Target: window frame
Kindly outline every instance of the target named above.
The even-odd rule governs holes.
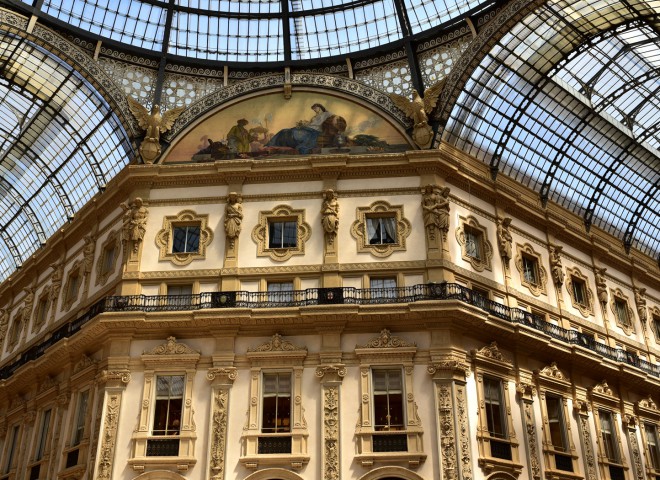
[[[304,370],[304,361],[307,356],[307,348],[297,347],[277,333],[267,341],[254,347],[248,348],[246,355],[251,366],[250,372],[249,401],[247,415],[248,421],[241,435],[242,453],[239,462],[248,469],[255,469],[265,466],[284,466],[298,470],[308,463],[310,458],[307,448],[308,429],[304,416],[302,381]],[[291,407],[290,432],[262,432],[264,374],[285,374],[291,374]],[[260,453],[260,446],[271,443],[288,446],[290,440],[290,451],[282,453]]]
[[[51,307],[52,307],[49,296],[49,288],[43,289],[36,302],[34,314],[34,318],[32,328],[32,333],[38,332],[43,326],[47,324]]]
[[[10,475],[17,467],[16,463],[18,459],[20,440],[24,432],[21,423],[18,422],[11,425],[7,431],[11,431],[11,436],[12,440],[6,442],[3,451],[3,462],[2,475]]]
[[[61,310],[65,312],[69,311],[73,305],[80,298],[80,290],[83,286],[84,278],[83,265],[81,261],[77,259],[67,274],[67,279],[64,286],[64,292]]]
[[[621,289],[617,288],[618,289],[611,289],[610,294],[610,307],[616,324],[625,334],[629,336],[635,333],[635,316],[630,304],[629,297],[625,295]],[[623,315],[621,314],[621,310],[626,313]],[[621,317],[625,315],[625,319]]]
[[[635,411],[639,418],[641,427],[643,449],[645,460],[645,470],[649,478],[655,478],[660,475],[660,435],[658,426],[660,425],[660,410],[650,395],[636,402],[635,403]],[[655,442],[656,452],[655,457],[651,452],[651,443],[648,435],[647,426],[652,426],[654,430],[656,443]],[[652,461],[653,456],[658,462]]]
[[[488,238],[488,231],[486,227],[480,224],[476,217],[472,216],[465,217],[459,216],[459,226],[456,230],[456,238],[461,250],[461,255],[462,259],[471,265],[473,269],[479,272],[486,270],[491,271],[492,267],[493,248],[491,243]],[[469,243],[468,238],[469,236],[473,238],[477,245],[479,252],[478,256],[472,255],[468,248]]]
[[[268,280],[266,283],[266,299],[269,303],[273,303],[284,306],[289,305],[295,302],[296,281],[292,280],[289,281],[285,280]],[[291,289],[282,290],[280,287],[285,285]],[[275,286],[279,286],[279,289],[275,289]]]
[[[268,233],[267,237],[268,249],[287,249],[292,248],[294,249],[298,247],[298,227],[297,218],[268,218]],[[281,225],[281,233],[278,239],[273,238],[274,225]],[[286,243],[285,239],[291,236],[294,240],[293,244]]]
[[[385,258],[397,251],[406,251],[406,240],[412,230],[411,223],[405,218],[403,205],[392,205],[386,201],[381,200],[375,202],[368,206],[356,208],[356,219],[351,226],[350,230],[351,234],[357,241],[357,249],[358,253],[368,253],[379,258]],[[370,243],[368,231],[367,219],[383,218],[392,216],[395,220],[396,236],[395,242],[391,243]]]
[[[144,382],[138,427],[132,436],[132,454],[128,460],[128,464],[136,471],[143,471],[146,466],[175,467],[179,470],[186,470],[196,463],[195,448],[195,441],[197,437],[194,427],[193,412],[193,405],[194,379],[200,357],[200,353],[192,349],[188,345],[176,341],[176,337],[169,337],[165,343],[157,346],[142,355],[141,359],[144,365]],[[157,435],[153,433],[154,417],[156,409],[157,381],[158,376],[183,376],[184,380],[180,429],[178,435]],[[178,455],[149,455],[150,444],[165,440],[178,440]]]
[[[382,214],[376,215],[370,214],[365,216],[365,225],[367,233],[367,241],[369,245],[379,245],[381,246],[399,243],[397,242],[396,217],[393,213],[391,214]],[[394,230],[394,238],[392,238],[388,232],[384,220],[387,219],[387,223],[391,223]],[[378,241],[374,241],[374,236],[369,235],[369,230],[373,230],[375,235],[380,231]],[[383,240],[384,235],[388,237],[392,241]],[[374,222],[378,222],[376,226],[373,225]]]
[[[650,315],[654,337],[656,343],[660,344],[660,307],[654,307],[650,309]]]
[[[622,445],[623,429],[621,426],[621,414],[619,410],[621,407],[620,399],[609,386],[605,380],[588,389],[590,397],[596,430],[596,439],[598,450],[597,459],[600,471],[600,478],[609,479],[611,469],[620,469],[624,472],[629,468],[626,462],[626,455],[622,454],[626,451]],[[608,455],[606,446],[604,442],[603,429],[603,415],[608,413],[611,420],[611,430],[612,444],[616,452],[616,459],[612,459]]]
[[[355,459],[363,466],[371,467],[374,463],[407,462],[410,468],[415,468],[426,459],[422,441],[423,429],[422,422],[418,415],[413,386],[414,357],[417,351],[417,346],[391,334],[388,329],[383,329],[380,334],[363,345],[356,347],[355,352],[360,364],[360,390],[359,394],[361,399],[359,418],[355,433],[358,449]],[[376,430],[373,370],[400,370],[402,377],[402,402],[403,428],[398,430]],[[379,444],[401,444],[405,438],[406,450],[377,451]]]
[[[589,280],[576,266],[575,268],[566,268],[566,279],[565,286],[571,300],[572,307],[579,311],[582,316],[586,318],[594,315],[594,295],[592,290],[589,286]],[[583,300],[581,303],[577,297],[576,290],[577,286],[580,286],[582,290]]]
[[[96,271],[95,286],[101,286],[105,285],[110,277],[115,273],[119,257],[122,255],[121,246],[121,237],[118,231],[112,231],[107,236],[101,246],[101,253],[96,265]],[[108,251],[114,251],[114,253],[111,265],[108,265]]]
[[[311,226],[305,222],[305,209],[294,209],[287,205],[278,205],[272,210],[259,212],[258,223],[252,230],[251,235],[253,240],[257,246],[257,256],[262,257],[269,257],[273,260],[279,262],[285,261],[296,255],[304,255],[306,243],[311,236]],[[271,248],[269,235],[271,222],[296,222],[296,246],[282,247]]]
[[[163,217],[162,229],[158,231],[155,241],[159,249],[159,261],[169,261],[178,266],[185,266],[196,260],[201,260],[206,258],[206,252],[208,247],[213,240],[214,236],[212,231],[208,226],[209,218],[209,214],[199,214],[192,210],[184,210],[175,215]],[[183,252],[173,252],[174,233],[176,228],[190,227],[191,226],[199,227],[199,239],[197,251]]]
[[[370,276],[368,279],[369,296],[371,300],[384,299],[393,299],[398,297],[398,290],[399,280],[397,276]],[[384,286],[374,287],[374,283],[383,282],[386,281],[390,281],[393,285],[388,287]]]
[[[521,245],[517,243],[517,252],[515,260],[516,267],[519,273],[521,285],[528,288],[533,296],[547,295],[547,283],[548,275],[546,270],[543,265],[541,255],[535,251],[530,244]],[[536,277],[533,282],[530,282],[525,273],[528,270],[525,264],[528,260],[534,262],[534,269]]]
[[[516,380],[513,376],[513,364],[511,360],[504,356],[498,347],[496,341],[488,345],[470,352],[476,379],[477,395],[479,405],[478,414],[477,440],[479,455],[478,463],[484,471],[488,473],[494,470],[506,472],[515,477],[519,476],[523,468],[519,454],[519,446],[511,412],[510,384]],[[488,423],[488,413],[486,408],[484,379],[499,382],[501,395],[502,422],[506,429],[504,438],[491,435]],[[506,445],[510,448],[510,459],[501,455],[505,453]]]

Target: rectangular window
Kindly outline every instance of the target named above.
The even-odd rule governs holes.
[[[561,398],[553,395],[546,395],[546,404],[548,419],[549,434],[553,447],[555,450],[564,452],[568,450],[567,435],[563,409],[563,403]]]
[[[109,273],[114,269],[114,265],[116,253],[115,244],[113,243],[104,249],[101,267],[101,275],[105,275]]]
[[[588,305],[586,293],[586,286],[584,281],[578,278],[572,277],[571,281],[572,285],[573,295],[575,303],[586,307]]]
[[[628,306],[626,301],[622,299],[615,297],[615,309],[617,317],[620,323],[625,326],[630,326],[630,319],[628,313]]]
[[[156,377],[156,393],[152,435],[179,435],[180,432],[185,381],[185,375],[160,375]]]
[[[72,442],[72,446],[76,446],[79,445],[83,438],[84,434],[85,422],[87,411],[88,402],[89,396],[89,389],[79,393],[78,398],[78,402],[76,415]]]
[[[267,286],[268,296],[268,301],[276,303],[289,303],[293,302],[294,298],[293,290],[294,290],[293,282],[269,282]]]
[[[395,298],[397,295],[397,285],[396,278],[372,278],[370,280],[371,298]]]
[[[501,380],[488,377],[483,377],[484,391],[484,401],[486,412],[488,431],[491,437],[500,438],[507,438],[507,434],[505,420],[502,393],[502,384]]]
[[[49,433],[51,413],[51,409],[45,410],[42,415],[42,420],[40,426],[39,435],[36,449],[35,454],[35,461],[39,461],[43,458]]]
[[[44,297],[39,300],[37,308],[36,323],[38,325],[42,325],[46,321],[49,307],[49,302],[47,297]]]
[[[599,410],[599,414],[601,430],[601,437],[606,457],[610,462],[619,463],[620,459],[617,444],[618,441],[614,427],[615,427],[612,413],[605,410]]]
[[[262,423],[262,433],[286,433],[291,431],[291,373],[263,373]]]
[[[5,466],[4,473],[8,473],[14,466],[15,458],[17,451],[19,447],[19,442],[20,426],[16,424],[12,429],[9,437],[10,441],[6,444],[8,449]]]
[[[660,471],[660,452],[658,440],[658,433],[656,425],[647,423],[645,425],[645,429],[647,444],[649,459],[650,464],[652,469],[656,471]]]
[[[374,430],[379,431],[404,430],[404,398],[402,373],[400,369],[372,369],[373,389],[374,421]]]
[[[80,277],[77,272],[72,274],[69,278],[68,287],[66,294],[66,303],[71,303],[77,298],[80,281]]]
[[[297,246],[297,221],[269,221],[268,244],[269,248],[293,248]]]
[[[366,217],[367,235],[368,243],[372,245],[389,244],[396,243],[397,239],[396,226],[396,220],[394,216],[389,216],[387,217]]]
[[[475,259],[481,260],[483,256],[483,247],[482,234],[478,231],[471,228],[467,226],[464,226],[465,250],[466,255]]]
[[[522,260],[523,274],[524,280],[528,283],[532,285],[539,285],[538,263],[537,259],[533,257],[524,254],[521,256]]]
[[[660,342],[660,317],[659,317],[655,315],[652,317],[653,323],[652,321],[657,343],[658,342]]]
[[[193,226],[173,226],[172,249],[172,253],[199,253],[200,225],[195,225]]]

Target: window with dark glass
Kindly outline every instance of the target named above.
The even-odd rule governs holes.
[[[601,438],[605,455],[610,462],[619,463],[620,459],[617,444],[618,442],[615,429],[615,425],[613,420],[613,416],[611,412],[604,410],[599,410],[599,414],[601,430]]]
[[[156,391],[155,404],[152,434],[157,436],[166,435],[179,435],[181,426],[182,411],[185,381],[185,375],[158,375],[156,378]]]
[[[658,435],[657,426],[653,424],[647,423],[644,426],[645,430],[647,445],[649,461],[651,468],[656,471],[660,471],[660,449],[658,439]]]
[[[655,338],[656,336],[656,341],[660,342],[660,317],[656,315],[652,315],[652,328],[654,328]]]
[[[507,438],[507,435],[502,394],[502,382],[498,379],[487,377],[483,377],[484,391],[484,401],[486,413],[488,430],[491,437],[502,438]]]
[[[286,433],[291,431],[291,373],[263,373],[262,421],[262,433]]]
[[[193,286],[190,284],[175,285],[167,285],[167,305],[174,307],[178,306],[185,307],[190,306],[192,302],[192,294]]]
[[[69,278],[68,287],[66,294],[66,298],[65,303],[71,303],[77,298],[79,285],[80,285],[80,276],[78,272],[76,272],[71,274]]]
[[[391,244],[396,243],[397,239],[396,226],[396,220],[394,216],[388,216],[386,217],[367,217],[366,222],[368,243],[372,245]]]
[[[588,306],[586,291],[586,286],[584,281],[578,278],[572,277],[571,282],[572,284],[573,296],[575,303],[584,306]]]
[[[548,419],[548,427],[553,449],[564,452],[568,450],[567,433],[563,410],[562,399],[559,397],[552,395],[546,395],[546,404]]]
[[[524,254],[520,257],[522,258],[523,276],[526,282],[532,285],[538,285],[539,283],[538,260],[535,258]]]
[[[35,461],[39,461],[43,459],[49,434],[50,426],[51,410],[49,409],[43,412],[39,431],[39,435],[36,449],[35,454]]]
[[[620,324],[626,326],[630,326],[630,320],[628,312],[628,306],[626,301],[622,299],[615,297],[615,308],[616,314]]]
[[[116,253],[116,249],[114,243],[104,249],[103,254],[101,268],[101,272],[100,270],[101,275],[105,275],[109,273],[113,270]]]
[[[297,246],[297,221],[268,221],[268,248],[293,248]]]
[[[481,232],[470,227],[466,225],[464,227],[465,251],[466,255],[475,259],[480,260],[483,258],[483,240]]]
[[[173,226],[172,249],[172,253],[199,253],[200,225],[194,225],[192,226]]]
[[[73,436],[72,441],[72,446],[76,446],[80,444],[84,436],[85,422],[87,411],[89,395],[89,389],[79,393],[78,398],[78,402],[75,420]]]
[[[268,302],[284,303],[288,303],[292,302],[294,298],[293,291],[294,289],[293,282],[268,282],[267,288],[268,294]]]
[[[373,386],[374,428],[377,431],[403,430],[405,425],[404,421],[403,384],[402,373],[400,369],[372,369]]]
[[[8,438],[9,441],[6,444],[8,449],[4,469],[4,473],[8,473],[14,466],[16,459],[16,455],[19,445],[20,425],[14,425]]]
[[[37,307],[37,312],[36,316],[35,321],[37,325],[42,325],[46,321],[49,308],[49,302],[47,297],[44,297],[39,300]]]

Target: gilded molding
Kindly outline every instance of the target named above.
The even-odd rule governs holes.
[[[156,234],[155,241],[157,247],[159,247],[159,261],[163,261],[170,260],[174,265],[183,266],[190,264],[194,260],[200,260],[206,258],[206,249],[213,239],[213,232],[208,226],[208,214],[198,214],[192,210],[184,210],[175,215],[163,217],[162,229]],[[173,252],[173,244],[174,228],[184,226],[199,226],[200,231],[198,248],[197,252]]]
[[[289,206],[285,205],[278,205],[272,210],[259,212],[259,221],[252,231],[252,238],[257,246],[257,256],[264,257],[269,257],[273,260],[279,262],[286,261],[294,255],[305,255],[305,244],[311,236],[312,229],[305,221],[305,209],[293,209]],[[269,223],[272,221],[296,221],[296,245],[292,247],[272,248],[269,245]]]
[[[394,251],[406,251],[406,239],[410,234],[412,230],[411,224],[404,216],[403,205],[391,205],[385,201],[377,201],[366,207],[357,207],[356,212],[357,218],[351,226],[350,233],[357,241],[357,252],[369,253],[378,258],[384,258],[390,256]],[[370,244],[367,231],[367,218],[377,218],[379,217],[394,217],[396,230],[396,238],[394,243],[386,243]]]

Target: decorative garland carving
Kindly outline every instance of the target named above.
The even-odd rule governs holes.
[[[362,346],[356,346],[356,348],[389,348],[410,347],[414,347],[417,345],[414,343],[410,343],[398,337],[391,335],[389,329],[383,329],[378,337],[376,337],[368,342]]]
[[[634,473],[637,480],[644,480],[645,477],[641,459],[641,455],[636,433],[636,428],[631,428],[629,423],[627,434],[632,458],[631,458],[633,466]]]
[[[532,477],[536,479],[541,478],[541,470],[539,458],[539,453],[537,444],[536,429],[534,418],[533,405],[532,401],[526,400],[523,399],[523,409],[525,424],[531,467]]]
[[[460,457],[461,464],[462,480],[472,480],[472,461],[470,436],[468,422],[466,395],[465,386],[460,384],[455,384],[455,391],[456,414],[459,431],[459,440],[461,459]]]
[[[225,462],[226,438],[228,419],[228,390],[224,389],[219,389],[214,393],[213,414],[213,422],[211,436],[211,455],[210,468],[212,475],[212,480],[221,480],[224,478]]]

